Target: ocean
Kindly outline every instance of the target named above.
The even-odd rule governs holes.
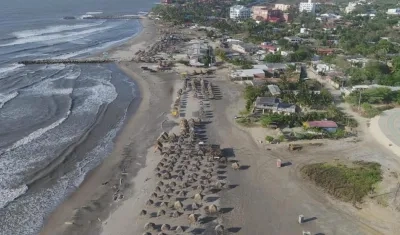
[[[82,57],[101,52],[108,48],[122,43],[140,32],[142,26],[138,20],[85,20],[82,16],[98,14],[113,15],[136,14],[143,11],[149,11],[156,1],[138,0],[73,0],[65,1],[43,0],[0,0],[1,5],[0,10],[0,235],[23,235],[38,234],[47,216],[71,193],[81,184],[86,174],[100,163],[113,150],[113,141],[134,106],[135,98],[138,94],[135,83],[112,64],[90,65],[19,65],[18,61],[30,59],[69,58]],[[76,19],[63,19],[68,16]]]

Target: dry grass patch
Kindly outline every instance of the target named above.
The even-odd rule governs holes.
[[[346,202],[352,202],[353,204],[360,203],[367,194],[373,192],[375,184],[382,180],[381,164],[373,162],[357,161],[351,164],[351,166],[340,164],[317,163],[304,166],[301,170],[302,175],[313,182],[334,197]]]

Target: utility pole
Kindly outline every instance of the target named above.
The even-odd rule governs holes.
[[[360,112],[361,102],[361,89],[359,92],[359,96],[358,109]]]

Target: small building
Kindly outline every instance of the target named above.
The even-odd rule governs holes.
[[[251,17],[251,10],[248,8],[244,6],[240,5],[236,5],[231,7],[230,8],[230,18],[233,19],[239,19],[237,20],[243,19],[247,19]]]
[[[288,41],[290,41],[288,42],[294,44],[296,43],[298,44],[302,42],[303,40],[302,38],[295,36],[288,36],[283,38]]]
[[[261,42],[261,46],[259,46],[267,52],[274,54],[279,50],[279,48],[271,44],[265,43],[266,42],[262,43]]]
[[[313,3],[312,0],[308,0],[308,2],[301,2],[299,5],[299,12],[304,12],[315,13],[316,5],[316,3]]]
[[[367,63],[371,61],[371,59],[367,58],[359,57],[361,58],[348,58],[347,61],[351,63],[350,64],[354,67],[359,67],[363,68],[365,67]]]
[[[400,8],[396,8],[392,9],[388,9],[387,12],[388,15],[400,15]]]
[[[280,95],[281,93],[281,92],[280,88],[276,85],[269,85],[267,86],[270,93],[274,96]]]
[[[238,39],[235,39],[229,38],[225,40],[229,43],[242,43],[242,41]]]
[[[265,74],[264,70],[260,69],[252,68],[254,69],[250,69],[236,70],[231,72],[230,77],[232,81],[240,81],[253,80],[256,78],[265,78]]]
[[[317,62],[314,62],[312,66],[314,70],[318,73],[326,73],[333,70],[333,66],[329,64]]]
[[[293,53],[293,51],[283,51],[281,50],[280,52],[281,56],[286,57]]]
[[[310,30],[311,29],[305,28],[300,28],[300,34],[307,35],[309,34]]]
[[[291,7],[291,5],[287,4],[275,4],[274,7],[276,9],[278,9],[282,11],[288,11]]]
[[[257,21],[261,21],[272,22],[276,23],[279,22],[288,22],[292,19],[291,18],[290,14],[286,13],[279,9],[271,9],[270,7],[264,6],[253,6],[252,9],[252,18]]]
[[[303,123],[304,127],[309,128],[316,128],[324,130],[328,132],[336,132],[338,126],[335,121],[324,120],[322,121],[310,121]]]
[[[265,6],[253,6],[252,9],[252,17],[254,20],[263,21],[267,21],[269,13],[269,9]]]
[[[244,54],[250,54],[255,53],[258,49],[255,47],[249,44],[243,43],[236,43],[238,42],[231,44],[231,49],[237,52]]]
[[[269,112],[287,114],[291,114],[295,113],[299,110],[298,109],[297,105],[293,104],[283,103],[279,98],[273,97],[257,97],[256,101],[254,102],[254,106],[253,113],[262,111],[263,115],[266,111]]]
[[[288,68],[289,65],[296,65],[293,63],[266,63],[265,65],[268,69],[266,70],[273,72],[277,72],[281,73],[285,72]]]

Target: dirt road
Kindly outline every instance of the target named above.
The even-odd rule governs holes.
[[[211,141],[220,143],[225,152],[231,155],[231,159],[239,160],[242,166],[249,166],[246,170],[234,174],[228,170],[229,183],[241,187],[235,187],[221,197],[221,206],[234,208],[231,213],[224,214],[223,221],[225,225],[238,234],[299,234],[303,231],[309,231],[313,234],[382,234],[369,227],[366,222],[361,222],[333,206],[330,201],[321,193],[306,185],[297,174],[299,168],[302,164],[316,160],[332,160],[336,154],[340,155],[357,150],[358,144],[343,141],[336,143],[335,146],[328,146],[322,149],[316,149],[299,153],[294,155],[282,146],[269,151],[257,144],[249,134],[237,127],[233,118],[243,106],[238,101],[241,94],[241,86],[223,82],[213,82],[220,87],[223,99],[211,102],[214,113],[213,121],[208,128],[208,135]],[[276,168],[276,162],[277,156],[289,165],[280,169]],[[296,220],[300,214],[304,215],[307,222],[301,225]]]

